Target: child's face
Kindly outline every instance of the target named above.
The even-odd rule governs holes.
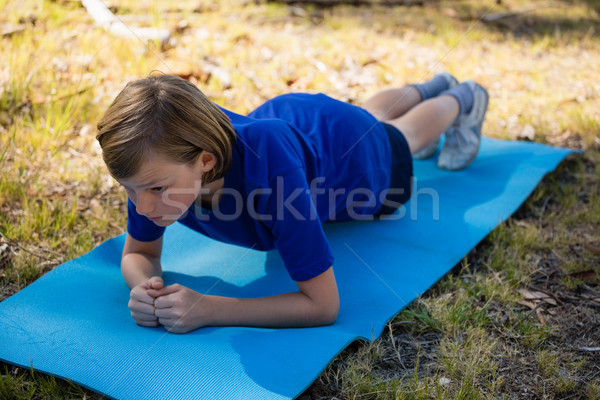
[[[194,202],[201,192],[201,178],[207,167],[199,157],[194,165],[177,164],[169,161],[159,155],[153,153],[148,155],[138,171],[133,177],[118,181],[126,190],[129,197],[135,206],[138,213],[145,216],[159,226],[168,226],[178,220]]]

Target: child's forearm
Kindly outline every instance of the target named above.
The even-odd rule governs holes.
[[[339,296],[332,267],[317,276],[307,281],[296,282],[300,291],[259,298],[249,298],[243,299],[237,298],[211,297],[207,303],[212,311],[210,325],[240,325],[270,327],[303,327],[329,325],[336,320],[339,308]],[[201,307],[202,300],[199,301]]]
[[[339,304],[319,304],[300,291],[267,297],[245,299],[221,297],[211,297],[212,320],[209,325],[225,325],[272,327],[304,327],[328,325],[333,323],[337,316]],[[202,300],[198,306],[202,307]]]
[[[131,289],[141,283],[149,279],[154,276],[161,276],[162,274],[160,259],[155,257],[139,253],[131,253],[124,255],[121,261],[121,272],[126,282]]]
[[[330,268],[319,275],[306,281],[296,282],[300,291],[259,298],[232,298],[200,293],[179,284],[170,285],[157,290],[151,289],[147,293],[154,298],[155,314],[161,324],[172,333],[185,333],[204,326],[245,326],[268,327],[306,327],[327,325],[333,323],[337,317],[339,306],[339,298],[333,270]]]

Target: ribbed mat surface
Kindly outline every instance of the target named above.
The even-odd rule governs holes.
[[[389,220],[325,224],[336,259],[334,267],[341,295],[341,309],[337,322],[331,326],[307,329],[205,328],[183,335],[169,334],[162,328],[142,328],[133,323],[127,307],[129,291],[120,273],[119,263],[124,236],[113,238],[81,257],[67,262],[0,304],[0,360],[63,377],[111,397],[121,399],[288,399],[300,395],[336,355],[357,338],[375,339],[380,335],[387,321],[444,275],[498,224],[514,212],[547,172],[551,171],[571,151],[535,144],[484,139],[480,155],[470,167],[461,172],[447,172],[435,168],[435,160],[415,161],[417,184],[411,201],[403,211]],[[265,253],[218,243],[176,224],[167,230],[163,255],[165,284],[178,283],[213,294],[244,297],[269,295],[296,289],[275,252]]]

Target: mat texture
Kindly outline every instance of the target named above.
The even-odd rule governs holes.
[[[205,328],[183,335],[169,334],[162,328],[139,328],[131,318],[127,306],[129,291],[120,274],[119,264],[124,235],[109,240],[85,255],[59,266],[13,296],[0,303],[0,359],[12,364],[35,369],[71,380],[113,398],[124,399],[287,399],[300,395],[336,355],[357,338],[375,339],[380,335],[387,321],[444,275],[497,225],[517,209],[546,173],[554,169],[569,151],[535,144],[484,139],[479,157],[467,170],[452,173],[436,169],[435,160],[415,161],[416,189],[407,207],[388,220],[325,224],[336,259],[335,268],[341,299],[341,311],[333,326],[307,329]],[[163,259],[165,284],[178,283],[213,294],[244,297],[261,296],[295,290],[276,252],[260,252],[218,243],[177,224],[167,229]]]

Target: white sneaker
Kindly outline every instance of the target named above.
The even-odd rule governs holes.
[[[450,170],[459,170],[465,168],[473,162],[477,155],[479,150],[481,138],[481,129],[488,106],[489,99],[489,95],[486,89],[473,81],[466,81],[465,83],[470,87],[473,93],[473,105],[471,111],[467,114],[461,115],[446,132],[446,140],[441,150],[437,164],[439,168]]]
[[[411,156],[415,159],[425,159],[430,157],[434,155],[437,150],[439,146],[440,141],[439,138],[423,149],[415,153]],[[447,81],[448,85],[448,90],[458,85],[458,80],[453,76],[447,72],[442,72],[433,76],[441,76]]]

